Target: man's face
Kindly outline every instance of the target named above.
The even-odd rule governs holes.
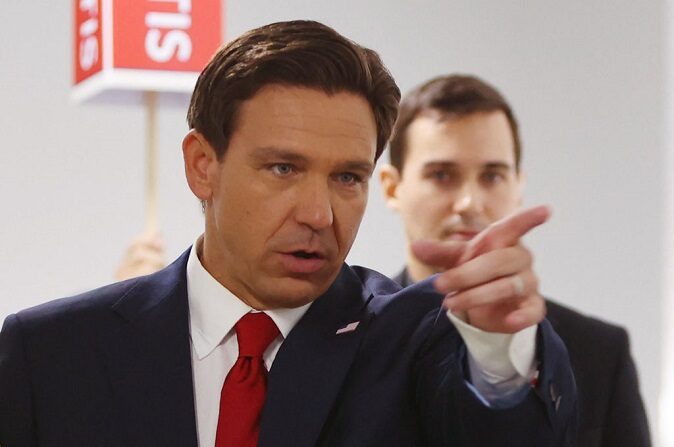
[[[308,303],[322,294],[333,282],[354,240],[367,203],[368,182],[373,170],[377,135],[373,112],[364,98],[351,93],[338,93],[331,96],[313,89],[272,85],[265,87],[241,106],[236,127],[222,161],[213,165],[210,197],[206,213],[206,229],[202,259],[208,271],[241,299],[256,308],[296,307]]]
[[[408,243],[422,239],[445,240],[467,240],[491,223],[515,211],[521,203],[520,178],[515,167],[513,136],[505,114],[499,111],[467,115],[459,118],[442,117],[438,114],[423,115],[415,119],[408,128],[406,143],[407,150],[403,170],[400,174],[391,165],[382,169],[382,180],[388,205],[400,213],[404,223]]]

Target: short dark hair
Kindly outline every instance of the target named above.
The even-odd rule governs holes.
[[[290,21],[270,24],[247,32],[219,49],[199,76],[191,100],[187,116],[188,125],[203,134],[216,152],[218,159],[222,160],[237,122],[239,108],[243,102],[251,98],[264,86],[274,84],[312,88],[323,91],[330,95],[341,92],[351,92],[362,96],[371,105],[377,128],[377,147],[375,161],[380,156],[388,141],[397,115],[401,92],[376,52],[361,46],[341,35],[331,28],[315,21]]]
[[[467,116],[475,113],[501,111],[506,115],[512,132],[514,142],[515,168],[519,171],[521,156],[521,142],[516,119],[509,104],[500,92],[494,87],[477,77],[469,75],[453,74],[432,79],[414,89],[405,96],[401,102],[399,116],[394,129],[390,144],[390,162],[402,174],[406,153],[406,135],[408,127],[416,118],[425,113],[435,111],[439,112],[445,117],[450,118]]]

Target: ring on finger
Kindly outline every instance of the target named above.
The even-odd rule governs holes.
[[[513,286],[513,292],[515,296],[519,297],[523,296],[525,291],[525,287],[523,279],[518,275],[513,275],[511,278],[512,288]]]

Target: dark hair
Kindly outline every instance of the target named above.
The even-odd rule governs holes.
[[[401,91],[375,51],[363,47],[344,37],[328,26],[312,21],[291,21],[274,23],[249,31],[219,49],[199,76],[191,100],[187,116],[188,125],[203,134],[216,151],[219,161],[223,157],[237,122],[239,108],[243,102],[251,98],[265,85],[276,84],[313,88],[331,94],[347,91],[360,95],[366,99],[372,108],[377,128],[377,142],[376,159],[380,156],[390,136],[397,114]]]
[[[489,84],[475,76],[454,74],[446,76],[435,78],[414,89],[405,96],[400,105],[400,111],[390,143],[390,160],[392,165],[402,172],[406,154],[406,133],[409,126],[419,115],[432,111],[438,111],[446,118],[461,117],[482,112],[502,111],[506,115],[512,132],[514,143],[515,167],[519,171],[521,156],[521,143],[516,119],[508,103],[498,90]]]

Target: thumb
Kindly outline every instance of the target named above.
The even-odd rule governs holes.
[[[463,254],[467,246],[467,242],[420,240],[412,243],[411,248],[415,257],[425,264],[438,267],[449,268],[455,266]]]

